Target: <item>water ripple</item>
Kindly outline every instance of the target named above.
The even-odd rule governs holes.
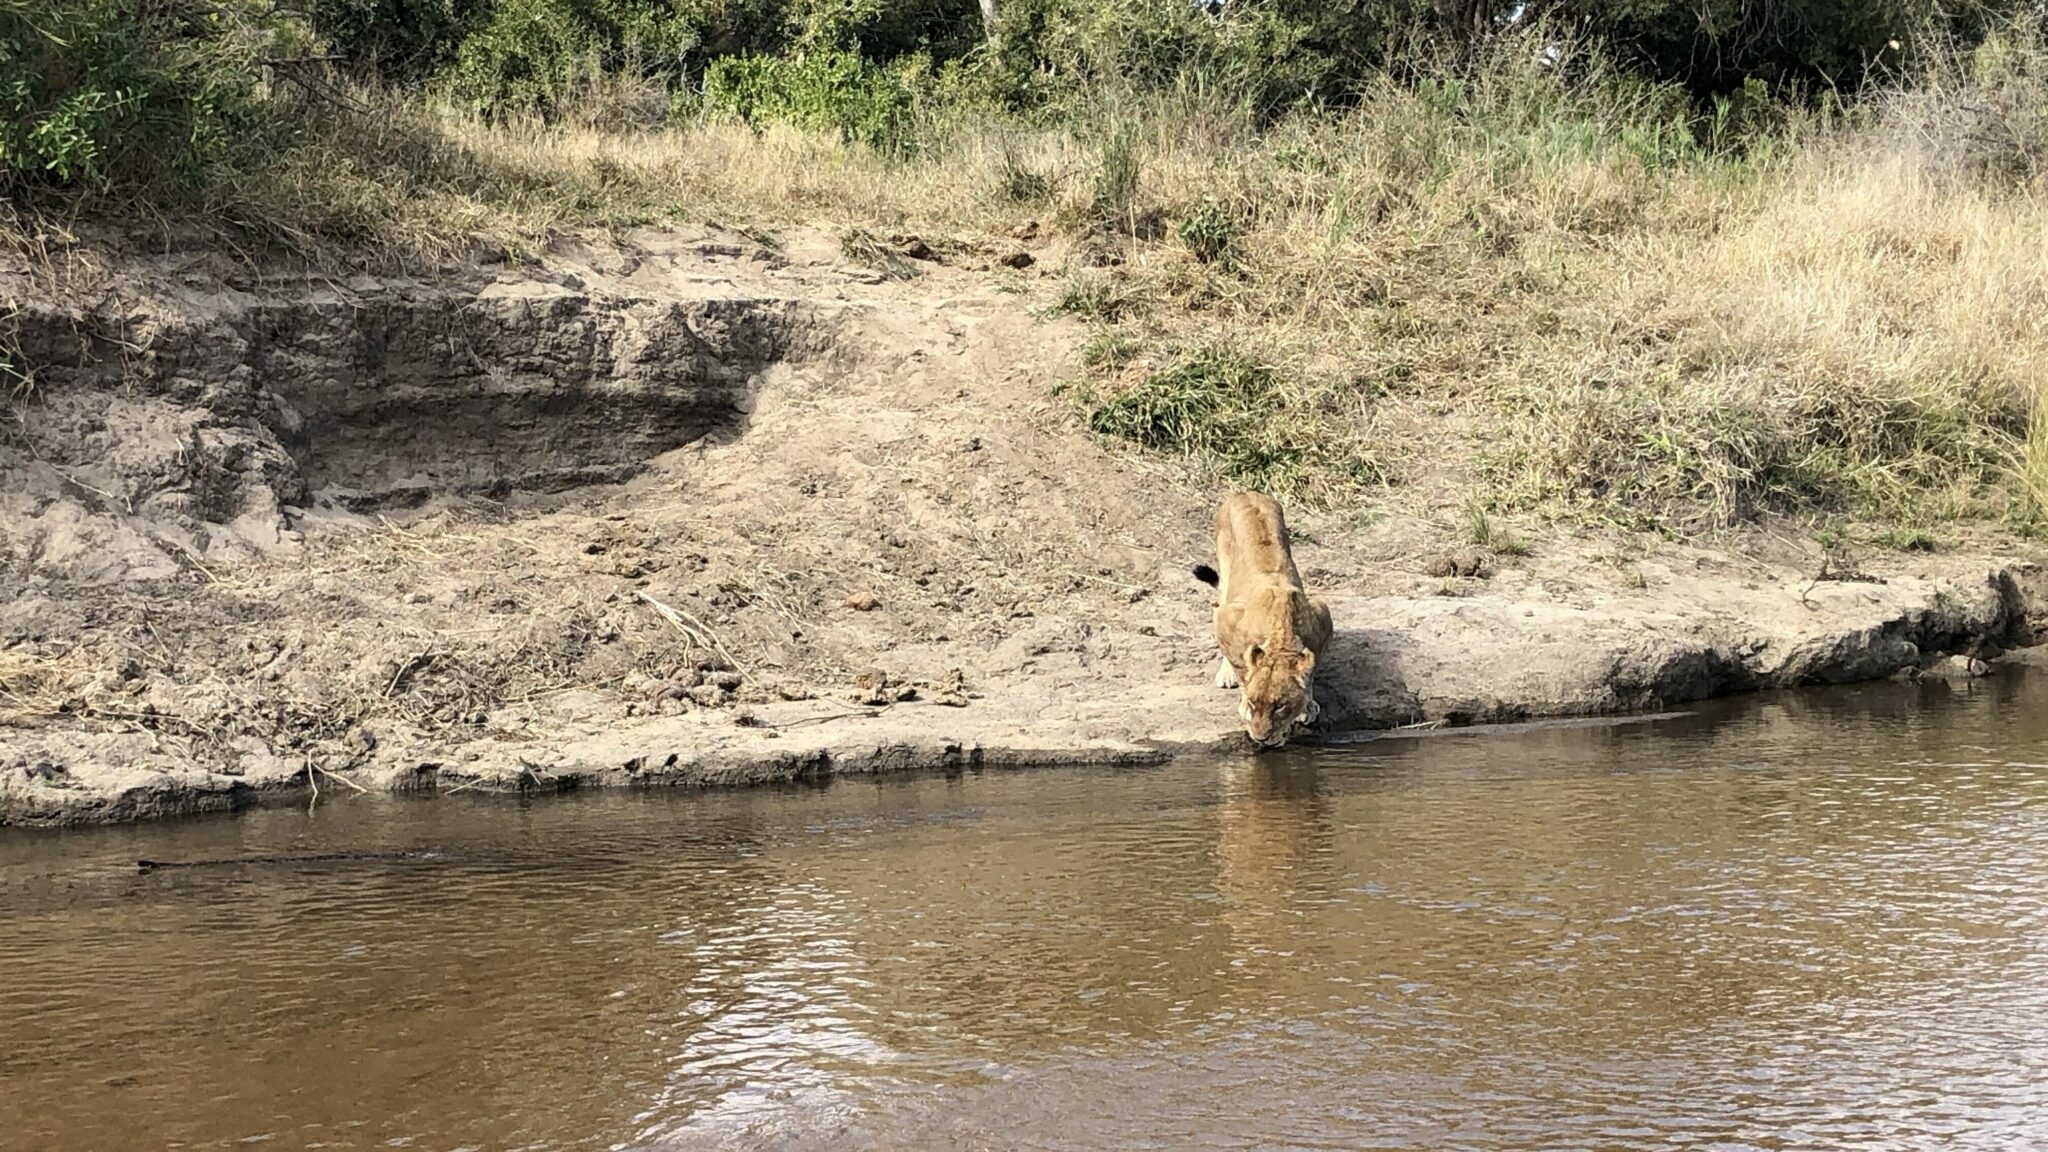
[[[2022,1148],[2048,1145],[2048,684],[2014,679],[1967,692],[1902,685],[1760,700],[1647,724],[1363,743],[1254,761],[839,783],[825,789],[571,798],[534,804],[369,801],[141,828],[0,837],[0,1147],[60,1151],[136,1147],[515,1148],[1528,1149]],[[421,852],[437,856],[235,864],[254,857]],[[137,874],[135,859],[231,861]]]

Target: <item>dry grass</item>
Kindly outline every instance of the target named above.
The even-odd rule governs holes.
[[[905,226],[957,231],[985,230],[1014,219],[1016,208],[1000,191],[1022,163],[1050,173],[1064,164],[1064,140],[1049,133],[961,133],[911,163],[894,161],[867,148],[798,129],[706,121],[659,129],[622,131],[584,125],[486,121],[449,108],[396,97],[363,95],[369,111],[361,115],[321,114],[325,129],[244,204],[225,206],[225,214],[255,230],[311,245],[326,239],[408,260],[459,254],[480,238],[520,251],[564,230],[591,227],[618,230],[646,224],[713,219],[769,227],[781,224]]]
[[[56,713],[65,698],[88,680],[90,668],[75,657],[75,649],[54,656],[43,651],[0,650],[0,723],[22,723],[27,718]]]
[[[1472,494],[1487,506],[1692,530],[1784,511],[1910,523],[1991,518],[2032,525],[2048,502],[2048,447],[2041,410],[2048,325],[2048,216],[2038,192],[1936,169],[1902,148],[1889,122],[1804,129],[1764,156],[1660,158],[1568,122],[1551,134],[1489,136],[1391,89],[1354,117],[1254,141],[1165,131],[1152,138],[1143,185],[1169,218],[1208,220],[1202,239],[1213,252],[1217,203],[1236,224],[1226,263],[1181,240],[1133,246],[1114,297],[1156,301],[1150,313],[1120,326],[1168,344],[1189,338],[1260,347],[1314,379],[1348,380],[1360,420],[1430,431],[1425,440],[1385,445],[1395,475],[1419,478],[1448,464],[1471,477]],[[1300,422],[1323,420],[1324,400]]]

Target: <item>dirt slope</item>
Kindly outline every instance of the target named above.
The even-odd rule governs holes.
[[[0,276],[14,310],[14,362],[26,366],[0,471],[0,824],[107,820],[225,807],[305,787],[523,790],[587,783],[730,782],[902,767],[1147,758],[1232,741],[1234,698],[1211,688],[1206,591],[1185,574],[1204,553],[1217,489],[1181,465],[1096,444],[1054,392],[1082,332],[1033,314],[1043,284],[984,253],[956,252],[899,280],[846,260],[828,237],[801,234],[773,247],[734,233],[650,231],[617,245],[562,248],[538,268],[479,268],[430,279],[247,275],[204,254],[110,261],[103,295],[55,297],[18,269]],[[1558,535],[1526,558],[1492,557],[1485,579],[1429,576],[1429,561],[1458,543],[1444,509],[1399,506],[1386,518],[1297,512],[1304,575],[1333,601],[1341,634],[1321,693],[1332,724],[1345,729],[1651,709],[1732,689],[1910,673],[1954,652],[1986,657],[2031,638],[2040,574],[2021,560],[1983,556],[1920,557],[1856,580],[1814,581],[1819,555],[1764,537],[1714,550]]]

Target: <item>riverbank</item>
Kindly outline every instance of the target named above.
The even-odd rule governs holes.
[[[887,258],[820,231],[761,235],[704,225],[557,244],[535,262],[470,263],[407,276],[249,266],[204,245],[146,257],[114,246],[80,250],[63,292],[22,266],[4,272],[17,362],[27,364],[0,476],[0,823],[61,825],[217,810],[318,790],[533,791],[585,786],[746,783],[898,769],[1033,763],[1126,763],[1236,743],[1234,697],[1211,688],[1207,590],[1191,579],[1224,485],[1192,464],[1094,438],[1063,389],[1089,332],[1046,309],[1075,253],[1058,237],[879,238]],[[2039,635],[2047,583],[2025,547],[1987,534],[1932,553],[1857,547],[1795,525],[1753,525],[1692,539],[1544,522],[1475,523],[1458,474],[1476,432],[1453,414],[1405,433],[1448,450],[1354,505],[1293,511],[1304,577],[1331,600],[1340,633],[1319,690],[1332,727],[1352,730],[1651,710],[1736,690],[1930,673],[1963,677]]]

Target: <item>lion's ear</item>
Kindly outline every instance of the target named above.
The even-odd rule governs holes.
[[[1251,644],[1246,650],[1244,657],[1244,664],[1247,669],[1255,666],[1265,655],[1266,650],[1263,644]]]

